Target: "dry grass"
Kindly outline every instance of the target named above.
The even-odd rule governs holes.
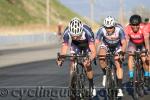
[[[57,25],[52,25],[48,27],[45,25],[35,24],[37,25],[26,25],[11,27],[0,27],[0,35],[17,35],[30,34],[34,34],[46,32],[56,32],[57,30]]]
[[[11,27],[0,27],[0,35],[17,35],[32,34],[37,34],[47,32],[57,32],[57,26],[59,25],[50,25],[48,28],[46,25],[40,24],[32,24],[28,25],[17,26]],[[94,24],[92,28],[92,29],[94,33],[98,31],[96,30],[98,30],[100,25],[96,24]],[[62,28],[62,32],[63,31],[67,24],[66,22]]]

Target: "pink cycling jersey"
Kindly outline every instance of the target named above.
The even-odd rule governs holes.
[[[128,25],[125,27],[125,31],[126,35],[131,39],[129,40],[135,44],[142,44],[144,41],[144,26],[145,28],[144,24],[140,24],[140,27],[138,32],[136,33],[134,33],[130,25]]]

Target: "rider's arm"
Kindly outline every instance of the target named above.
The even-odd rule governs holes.
[[[144,35],[144,39],[145,45],[147,50],[150,51],[150,43],[149,38],[149,34],[145,35],[147,34]]]
[[[128,25],[127,25],[124,30],[125,30],[125,34],[126,42],[126,46],[128,46],[130,41],[130,35],[129,37],[130,28],[129,30],[130,26]]]
[[[121,28],[120,30],[120,35],[122,47],[121,48],[121,49],[124,53],[126,50],[127,43],[125,33]]]
[[[98,48],[101,43],[102,35],[102,28],[100,28],[96,34],[96,35],[95,43],[96,47],[98,53]]]
[[[67,53],[69,41],[69,36],[67,32],[65,31],[63,38],[63,41],[60,54],[62,55],[66,55]]]
[[[89,48],[91,52],[91,60],[93,60],[96,56],[96,50],[94,42],[95,41],[94,38],[92,31],[93,30],[86,30],[87,35],[86,36],[88,40]]]
[[[96,50],[94,42],[90,42],[89,45],[89,47],[91,51],[92,56],[91,60],[93,60],[96,56]]]
[[[124,53],[126,50],[127,43],[125,39],[124,39],[121,41],[122,47],[121,49]]]
[[[61,53],[59,54],[64,55],[68,54],[67,53],[68,48],[68,44],[64,44],[63,42],[61,49]]]
[[[145,45],[147,50],[150,51],[150,41],[149,40],[150,36],[149,32],[149,28],[146,26],[144,29],[144,33],[143,36],[144,34],[144,39]]]

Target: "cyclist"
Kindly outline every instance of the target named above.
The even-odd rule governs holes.
[[[91,65],[91,61],[96,57],[96,50],[94,42],[94,37],[91,35],[93,34],[91,29],[88,25],[82,24],[82,23],[79,18],[75,17],[76,18],[73,18],[70,22],[68,27],[66,28],[64,32],[63,41],[61,49],[61,53],[59,54],[64,55],[66,55],[68,47],[69,47],[69,42],[71,39],[71,45],[70,52],[71,54],[75,53],[79,54],[81,50],[83,50],[88,53],[92,53],[90,55],[90,59],[86,59],[83,63],[83,64],[85,68],[86,72],[89,82],[89,87],[92,88],[91,91],[93,94],[94,97],[96,95],[96,91],[94,87],[93,78],[93,73]],[[70,73],[72,76],[73,68],[73,60],[72,58],[71,63]],[[59,59],[61,60],[57,60],[57,63],[60,67],[61,63],[62,65],[63,59]]]
[[[136,14],[134,15],[132,15],[129,20],[129,26],[128,24],[125,28],[125,31],[127,35],[126,34],[128,41],[128,51],[135,52],[133,51],[140,49],[138,50],[142,50],[141,51],[146,49],[149,50],[149,41],[148,36],[144,31],[144,27],[145,27],[143,23],[142,22],[141,16]],[[148,68],[148,64],[146,62],[146,57],[144,53],[143,53],[141,58],[143,63],[143,67],[145,72],[144,71],[145,82],[147,86],[148,84],[148,75],[149,77],[148,73],[149,75]],[[130,55],[128,59],[129,75],[129,81],[132,82],[133,80],[133,74],[134,76],[133,69],[133,56]]]
[[[98,54],[101,55],[106,55],[106,54],[109,49],[113,50],[112,52],[118,53],[122,53],[122,55],[124,54],[126,47],[126,43],[125,34],[123,30],[120,26],[118,27],[115,20],[112,16],[109,16],[104,19],[104,21],[103,26],[99,29],[96,35],[96,41],[95,39],[97,49],[99,45],[99,47]],[[119,56],[116,56],[114,57],[117,70],[116,70],[118,86],[119,87],[117,96],[123,96],[123,93],[121,87],[122,87],[123,71],[122,67],[119,60],[120,59]],[[100,68],[101,66],[104,76],[103,74],[103,78],[102,85],[105,86],[106,80],[106,69],[105,69],[107,65],[106,61],[104,59],[100,59],[99,64],[100,62]]]

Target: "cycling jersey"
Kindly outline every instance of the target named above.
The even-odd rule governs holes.
[[[81,38],[78,40],[73,40],[70,34],[68,27],[66,28],[64,33],[63,40],[63,44],[67,44],[68,46],[69,42],[70,40],[71,42],[71,50],[76,52],[81,50],[82,49],[89,49],[89,45],[90,43],[94,43],[94,40],[93,33],[90,27],[86,25],[83,25],[83,32]]]
[[[94,34],[91,28],[92,27],[87,26],[89,25],[83,24],[83,28],[84,27],[89,31],[90,31],[91,34],[94,39]]]
[[[116,22],[116,26],[122,29],[123,29],[123,26],[121,24],[117,23]]]
[[[103,27],[99,29],[96,35],[96,41],[100,41],[104,43],[106,45],[110,47],[118,47],[116,46],[121,45],[121,40],[125,39],[125,34],[123,30],[123,29],[117,26],[115,26],[115,30],[112,35],[108,35],[106,29]]]
[[[144,34],[143,36],[144,32],[144,24],[140,24],[140,27],[138,32],[136,33],[134,33],[130,25],[127,25],[125,28],[125,32],[127,35],[128,36],[129,36],[131,42],[133,42],[135,44],[143,44],[144,40]]]

